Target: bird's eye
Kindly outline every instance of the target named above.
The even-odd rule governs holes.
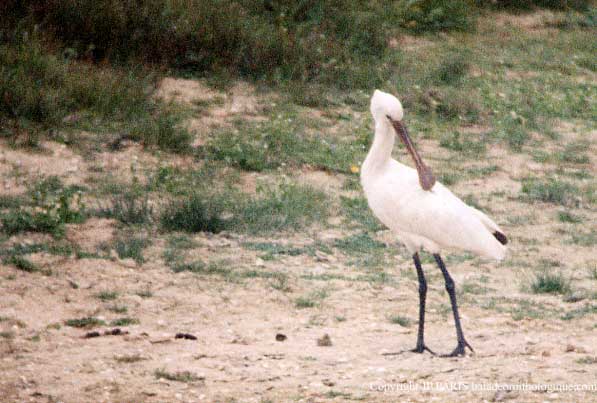
[[[392,118],[388,115],[385,116],[390,120],[392,120]]]

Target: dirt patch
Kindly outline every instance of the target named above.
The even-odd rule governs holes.
[[[235,269],[274,270],[288,274],[290,292],[273,289],[269,279],[227,281],[223,278],[185,273],[175,274],[156,261],[139,267],[128,268],[111,261],[91,259],[69,260],[56,269],[53,277],[34,277],[0,266],[0,275],[17,274],[17,279],[0,283],[4,297],[0,305],[2,331],[12,331],[12,339],[0,341],[4,355],[0,389],[7,398],[45,402],[50,397],[66,402],[106,400],[119,401],[137,397],[147,402],[172,401],[221,401],[231,397],[257,402],[269,399],[283,402],[296,401],[289,397],[324,403],[334,394],[336,401],[394,401],[399,398],[422,403],[432,398],[446,398],[458,402],[492,400],[496,391],[469,391],[431,390],[422,394],[406,390],[388,389],[391,385],[428,382],[507,383],[593,383],[590,366],[576,362],[595,353],[596,333],[582,330],[592,323],[579,320],[573,328],[557,319],[528,319],[515,322],[509,314],[479,307],[495,296],[529,298],[519,290],[513,269],[485,262],[469,261],[449,265],[458,285],[478,281],[480,273],[489,278],[483,285],[493,290],[489,295],[473,294],[461,298],[461,313],[467,337],[478,353],[462,359],[444,359],[411,353],[385,355],[415,346],[416,325],[405,327],[389,322],[388,316],[396,314],[413,319],[417,316],[417,281],[405,273],[413,272],[409,258],[400,256],[388,271],[399,282],[387,285],[354,280],[366,269],[347,265],[340,256],[326,263],[302,254],[256,264],[254,256],[238,246],[241,239],[213,236],[198,240],[213,245],[202,255],[213,260],[225,254]],[[429,277],[427,343],[438,351],[449,351],[455,344],[441,280],[431,263],[423,263]],[[65,320],[92,316],[109,323],[124,315],[139,319],[139,324],[127,326],[128,335],[83,339],[88,330],[64,326]],[[326,288],[328,295],[313,308],[296,308],[295,299]],[[188,371],[193,376],[188,382],[158,379],[157,370],[172,374]],[[546,394],[516,391],[516,398],[531,402],[542,402]],[[103,302],[95,296],[102,291],[118,292],[116,301]],[[310,237],[298,234],[290,238],[290,245],[310,244]],[[591,394],[577,392],[565,394],[576,401],[590,402]],[[552,297],[537,297],[545,306],[556,309],[561,305]],[[338,280],[303,280],[302,275],[338,276]],[[110,311],[112,305],[127,306],[126,315]],[[195,335],[198,340],[176,339],[177,332]],[[327,333],[333,345],[317,343]],[[101,333],[112,328],[106,324],[93,327]],[[343,234],[327,230],[331,240]],[[279,332],[288,337],[283,342],[275,339]],[[555,250],[549,256],[556,259],[563,255]],[[145,298],[138,295],[141,291],[150,292]],[[68,281],[78,285],[74,290]]]
[[[112,239],[114,234],[116,221],[111,219],[89,218],[84,224],[78,225],[68,225],[66,232],[66,239],[80,247],[83,251],[91,253],[97,252],[97,249],[103,244],[108,244]]]
[[[339,194],[345,179],[341,176],[324,171],[318,170],[304,170],[297,176],[297,180],[301,183],[307,184],[312,186],[329,194],[331,192],[335,194]]]
[[[187,169],[195,167],[199,165],[192,155],[187,155],[156,153],[148,152],[140,145],[136,143],[126,142],[120,150],[111,152],[105,151],[96,154],[87,162],[91,167],[89,177],[98,180],[107,174],[111,175],[113,180],[119,183],[130,183],[135,177],[143,183],[151,172],[158,167],[163,165],[176,168]]]
[[[389,41],[389,46],[393,48],[397,48],[408,51],[416,50],[427,47],[432,46],[433,42],[423,37],[403,34],[397,39],[394,38]]]
[[[543,33],[548,30],[547,26],[547,22],[553,20],[556,14],[548,10],[536,10],[538,11],[517,14],[509,13],[498,13],[492,14],[492,19],[498,27],[511,26],[523,29],[527,32],[539,32]]]
[[[210,88],[199,80],[183,79],[179,78],[167,77],[162,80],[158,86],[156,96],[165,100],[180,103],[186,105],[190,105],[199,102],[208,102],[213,101],[216,97],[220,96],[220,93]]]
[[[508,69],[507,69],[505,73],[505,75],[506,79],[511,80],[515,80],[519,81],[524,80],[529,78],[533,78],[538,76],[538,73],[534,71],[516,71]]]
[[[231,120],[239,118],[248,121],[261,121],[267,119],[262,115],[264,107],[253,86],[247,83],[241,82],[235,84],[226,93],[213,90],[206,87],[198,81],[167,78],[161,83],[159,94],[166,99],[176,100],[190,106],[194,105],[198,107],[193,113],[192,117],[185,122],[186,127],[196,136],[192,146],[201,146],[205,144],[212,130],[224,127],[232,127]]]
[[[2,172],[3,185],[7,192],[14,193],[20,193],[25,189],[26,185],[23,181],[28,178],[35,177],[60,176],[66,184],[81,183],[87,172],[85,162],[82,156],[75,153],[64,144],[49,141],[41,142],[41,150],[38,152],[28,151],[20,149],[12,149],[4,144],[0,144],[0,172]]]

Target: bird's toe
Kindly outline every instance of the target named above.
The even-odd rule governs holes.
[[[464,356],[466,353],[466,348],[469,348],[471,352],[475,353],[474,352],[473,348],[471,347],[469,343],[464,340],[463,342],[459,342],[457,346],[451,353],[447,354],[442,354],[441,357],[451,357]]]
[[[417,345],[414,349],[410,350],[411,352],[418,353],[423,353],[426,351],[433,355],[436,355],[436,353],[430,349],[424,344],[417,344]]]

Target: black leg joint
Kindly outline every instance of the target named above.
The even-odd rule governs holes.
[[[455,286],[454,282],[451,277],[446,277],[445,280],[445,287],[449,294],[455,291]]]
[[[451,294],[455,291],[455,285],[453,280],[446,268],[444,263],[439,254],[435,254],[433,255],[444,277],[446,290]]]

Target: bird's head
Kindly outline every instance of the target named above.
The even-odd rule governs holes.
[[[419,176],[419,180],[421,185],[424,190],[430,190],[435,183],[435,178],[429,168],[425,165],[415,149],[403,119],[404,114],[402,105],[398,99],[392,95],[376,89],[371,100],[370,109],[377,126],[379,124],[389,124],[404,144],[407,150],[411,155],[415,163]],[[376,126],[376,132],[389,133],[389,131],[379,130]]]
[[[376,89],[371,99],[370,110],[376,122],[386,121],[390,119],[394,121],[401,121],[404,115],[402,105],[396,97],[388,93],[383,92]]]

